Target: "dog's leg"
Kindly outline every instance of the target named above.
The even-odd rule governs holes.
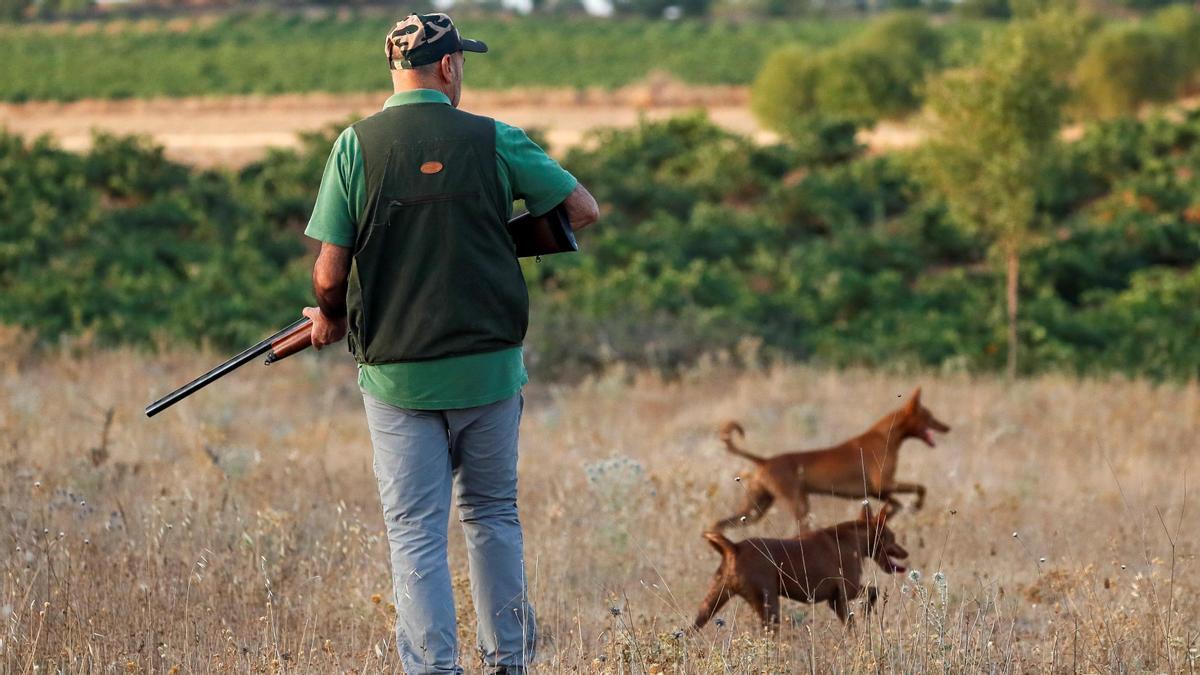
[[[828,601],[830,605],[844,625],[848,622],[848,604],[843,587],[839,587],[834,590],[834,596]]]
[[[707,594],[702,602],[693,625],[693,630],[699,630],[727,603],[731,596],[727,583],[723,575],[718,573],[713,579]]]
[[[718,521],[710,526],[709,531],[719,532],[728,527],[751,524],[761,519],[767,510],[774,503],[774,497],[769,490],[759,484],[752,484],[747,487],[747,492],[744,497],[737,513],[724,519]]]
[[[846,579],[841,579],[834,591],[835,595],[830,599],[830,603],[841,620],[849,629],[854,629],[853,614],[849,609],[849,602],[862,594],[864,588],[860,584]]]
[[[883,498],[890,504],[894,502],[898,506],[899,502],[895,500],[893,495],[897,493],[904,494],[916,494],[917,498],[911,507],[915,510],[919,510],[923,508],[926,492],[926,488],[922,484],[916,483],[898,481],[887,486],[883,492],[886,496]]]
[[[867,598],[866,608],[864,613],[868,614],[872,612],[877,601],[878,597],[878,591],[876,587],[872,585],[868,585],[866,588]]]
[[[764,588],[756,592],[751,601],[752,608],[758,615],[763,626],[766,630],[773,631],[777,630],[780,622],[780,604],[778,588]]]
[[[798,487],[791,492],[787,499],[788,506],[795,521],[796,521],[799,532],[803,533],[811,530],[811,525],[808,518],[810,507],[808,494],[801,488]]]

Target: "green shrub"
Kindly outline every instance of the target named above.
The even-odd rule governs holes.
[[[1142,104],[1170,100],[1178,93],[1184,73],[1181,67],[1180,44],[1171,35],[1149,26],[1139,25],[1117,25],[1108,27],[1091,41],[1076,68],[1075,74],[1080,100],[1080,109],[1086,114],[1103,117],[1135,113]]]
[[[795,46],[781,49],[770,56],[753,83],[751,106],[757,117],[765,126],[806,144],[813,143],[814,120],[866,126],[878,119],[900,117],[919,107],[919,89],[926,74],[941,66],[943,48],[941,35],[931,27],[923,16],[909,13],[896,13],[874,20],[861,35],[837,46],[820,51]]]
[[[820,57],[809,47],[796,45],[781,49],[771,54],[755,78],[751,92],[751,109],[762,124],[768,128],[786,135],[795,128],[798,120],[816,112],[816,84],[820,75]]]
[[[675,371],[714,351],[736,352],[749,336],[765,353],[832,364],[976,371],[1003,367],[1005,315],[998,271],[988,263],[988,239],[957,224],[912,180],[912,156],[892,154],[821,163],[790,147],[763,147],[694,115],[598,133],[564,159],[567,167],[594,190],[605,208],[603,222],[578,234],[584,252],[522,263],[534,302],[526,358],[542,376],[574,377],[623,361]],[[297,151],[278,152],[237,172],[195,170],[175,164],[145,140],[102,137],[83,155],[0,132],[0,319],[33,329],[49,343],[64,335],[93,335],[100,344],[154,345],[169,341],[205,341],[231,351],[287,322],[310,297],[311,255],[300,234],[334,133],[312,134]],[[1054,189],[1069,196],[1039,198],[1038,217],[1054,224],[1030,243],[1023,263],[1021,333],[1028,371],[1059,369],[1082,373],[1120,372],[1166,378],[1195,377],[1200,366],[1194,311],[1200,286],[1200,111],[1174,119],[1125,118],[1091,125],[1047,176]]]
[[[1177,5],[1163,9],[1153,16],[1154,26],[1172,38],[1179,47],[1178,57],[1186,78],[1194,84],[1200,77],[1200,12],[1188,5]]]
[[[918,101],[914,88],[915,83],[910,78],[904,65],[886,51],[856,44],[822,53],[815,86],[815,95],[818,112],[841,119],[856,118],[869,122],[880,119],[898,117],[915,109]]]
[[[853,43],[892,55],[899,62],[917,79],[930,67],[936,67],[941,60],[944,47],[943,35],[931,25],[924,14],[912,12],[896,12],[878,18],[871,22],[863,33],[852,39]]]

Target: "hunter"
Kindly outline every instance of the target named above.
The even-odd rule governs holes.
[[[345,338],[355,359],[374,453],[374,464],[390,548],[399,658],[407,674],[462,673],[447,547],[452,485],[465,538],[481,663],[487,673],[524,673],[535,653],[536,621],[528,596],[522,534],[517,505],[518,428],[523,408],[522,388],[528,381],[522,349],[529,313],[528,291],[506,225],[517,198],[536,216],[563,204],[573,229],[580,230],[599,218],[594,197],[519,128],[459,110],[466,52],[486,53],[485,43],[462,38],[447,14],[410,15],[389,31],[384,45],[394,90],[381,111],[346,128],[337,139],[327,163],[306,235],[322,242],[312,277],[318,306],[303,310],[313,323],[312,344],[317,349]]]

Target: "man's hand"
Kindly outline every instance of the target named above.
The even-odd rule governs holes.
[[[339,319],[328,319],[318,307],[304,307],[302,315],[312,320],[311,342],[314,349],[319,350],[326,345],[336,343],[344,338],[348,330],[347,318],[343,316]]]

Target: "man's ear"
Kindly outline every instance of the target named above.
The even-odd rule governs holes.
[[[454,54],[448,54],[443,56],[439,63],[439,73],[442,79],[448,83],[454,81],[455,75]]]

